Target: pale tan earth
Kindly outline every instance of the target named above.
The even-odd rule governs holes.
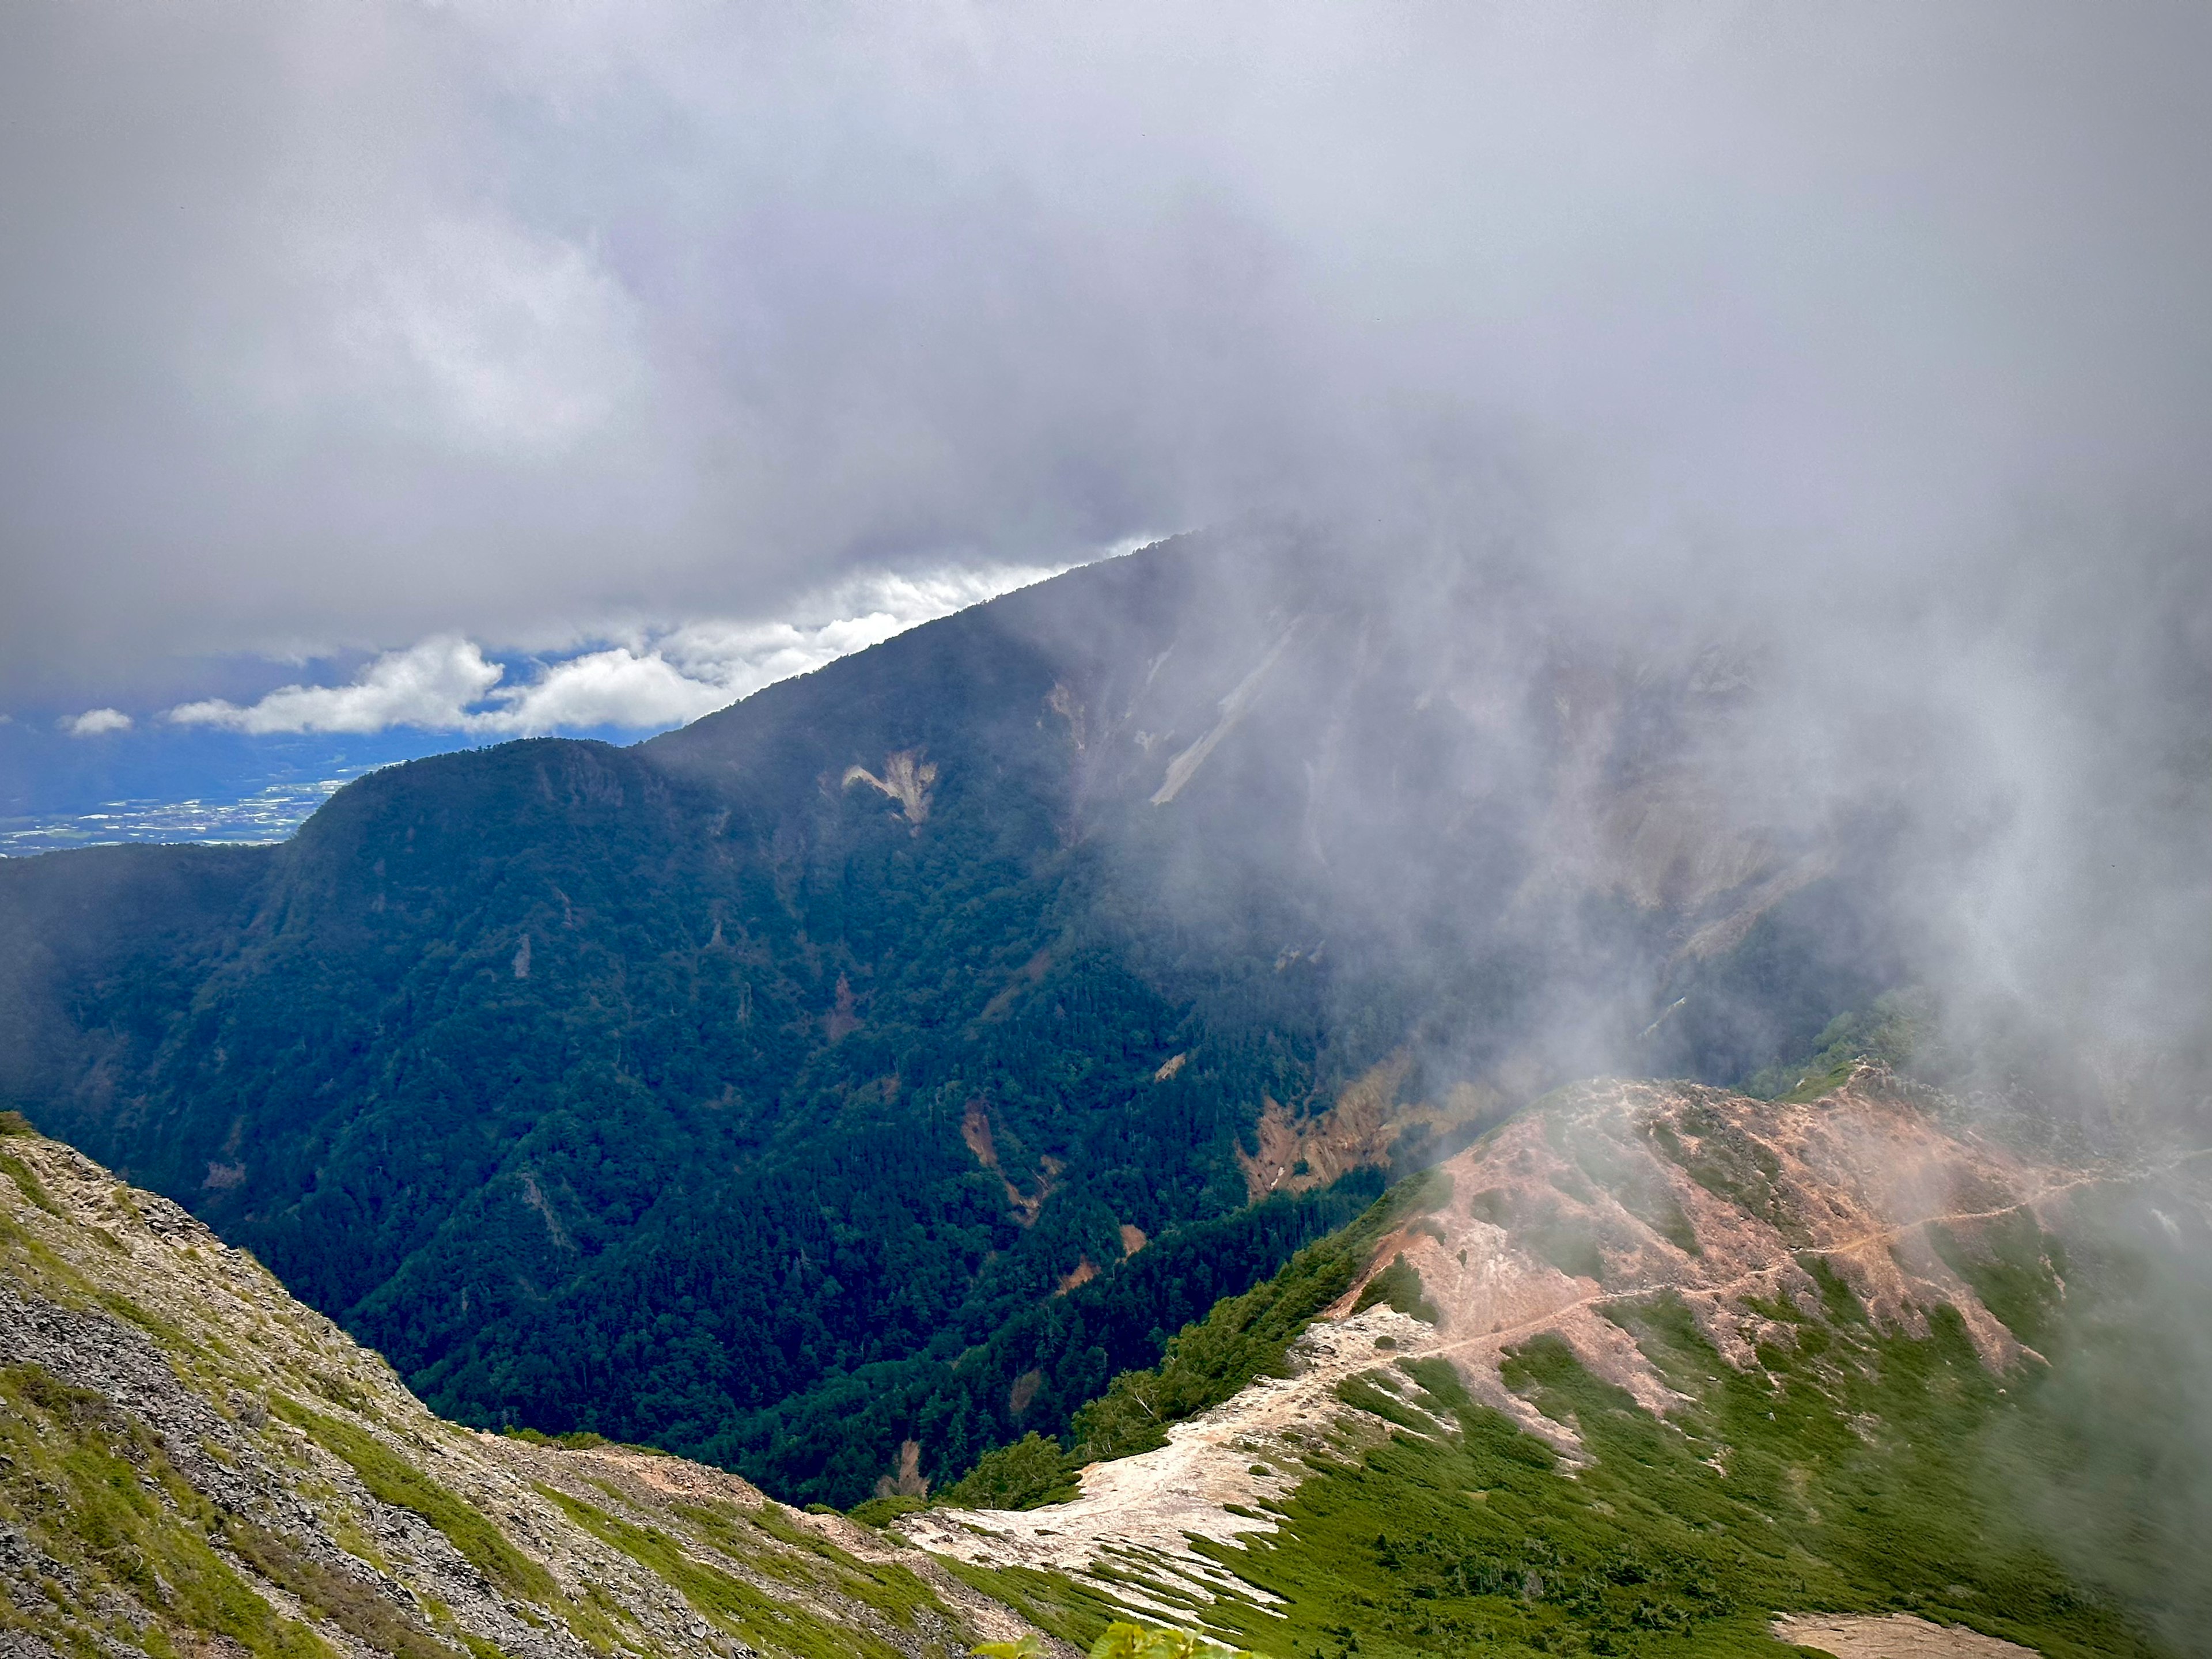
[[[939,775],[938,765],[923,758],[921,750],[900,750],[887,754],[880,776],[857,764],[850,766],[843,775],[842,787],[848,788],[856,782],[865,782],[900,805],[902,817],[917,828],[927,818],[933,787]]]
[[[1080,1257],[1075,1268],[1059,1279],[1053,1294],[1054,1297],[1063,1297],[1098,1277],[1099,1269],[1086,1255]]]
[[[2035,1650],[1961,1627],[1936,1625],[1911,1614],[1893,1613],[1884,1617],[1826,1614],[1787,1615],[1773,1620],[1774,1633],[1783,1641],[1826,1652],[1838,1659],[2032,1659]]]
[[[1048,1154],[1039,1156],[1035,1192],[1024,1193],[1002,1169],[995,1147],[987,1107],[980,1098],[970,1100],[964,1109],[961,1131],[963,1141],[982,1168],[1000,1176],[1008,1202],[1010,1218],[1024,1228],[1033,1225],[1064,1166],[1059,1160]]]
[[[1102,1565],[1123,1575],[1109,1592],[1133,1609],[1177,1620],[1218,1594],[1268,1599],[1189,1550],[1191,1536],[1228,1541],[1241,1533],[1273,1529],[1273,1522],[1230,1512],[1231,1503],[1249,1509],[1295,1489],[1308,1455],[1349,1454],[1381,1442],[1388,1430],[1379,1419],[1344,1407],[1333,1397],[1335,1383],[1373,1369],[1383,1356],[1375,1346],[1378,1337],[1413,1344],[1429,1330],[1418,1321],[1381,1306],[1349,1319],[1316,1326],[1293,1349],[1303,1374],[1294,1379],[1260,1379],[1223,1406],[1170,1429],[1167,1447],[1085,1468],[1076,1500],[1030,1510],[933,1510],[902,1516],[896,1524],[904,1537],[924,1548],[989,1566],[1024,1566],[1083,1572]],[[1255,1476],[1250,1469],[1262,1463],[1273,1473]],[[1129,1576],[1146,1580],[1151,1589],[1129,1584]]]
[[[1401,1101],[1400,1091],[1412,1067],[1411,1057],[1401,1051],[1379,1062],[1344,1087],[1328,1110],[1309,1117],[1296,1118],[1282,1103],[1264,1094],[1252,1153],[1237,1146],[1234,1151],[1251,1201],[1257,1202],[1273,1191],[1300,1193],[1327,1185],[1357,1169],[1386,1167],[1399,1139],[1417,1127],[1446,1132],[1495,1115],[1504,1100],[1495,1090],[1462,1083],[1449,1091],[1442,1103]]]
[[[1292,1349],[1295,1377],[1259,1380],[1219,1407],[1172,1428],[1164,1448],[1083,1470],[1077,1499],[1029,1511],[929,1510],[899,1522],[913,1542],[975,1563],[1143,1574],[1136,1589],[1118,1579],[1111,1593],[1164,1615],[1199,1605],[1208,1594],[1259,1595],[1194,1554],[1188,1542],[1274,1529],[1261,1503],[1279,1498],[1304,1476],[1304,1458],[1380,1442],[1390,1425],[1337,1398],[1337,1386],[1354,1376],[1410,1396],[1401,1360],[1448,1358],[1473,1395],[1559,1449],[1571,1467],[1582,1449],[1575,1425],[1547,1419],[1500,1378],[1507,1352],[1540,1335],[1564,1340],[1583,1365],[1662,1415],[1679,1400],[1609,1310],[1665,1294],[1679,1297],[1730,1364],[1756,1365],[1755,1343],[1784,1334],[1751,1304],[1783,1297],[1816,1309],[1818,1288],[1799,1258],[1818,1256],[1852,1288],[1882,1328],[1921,1335],[1935,1307],[1955,1308],[1986,1364],[2039,1364],[1932,1250],[1925,1230],[1939,1221],[1969,1235],[1977,1223],[2049,1206],[2100,1176],[2038,1166],[1938,1127],[1907,1088],[1864,1066],[1843,1089],[1809,1104],[1770,1103],[1694,1085],[1607,1081],[1560,1091],[1444,1164],[1450,1198],[1383,1239],[1352,1288]],[[1352,1315],[1360,1289],[1401,1254],[1419,1273],[1436,1325],[1379,1306]],[[1534,1252],[1555,1234],[1590,1256],[1571,1271]],[[1726,1187],[1738,1170],[1741,1190],[1725,1197],[1693,1180],[1686,1163]]]
[[[520,1659],[592,1659],[580,1608],[631,1655],[739,1659],[794,1649],[926,1658],[1031,1633],[1025,1620],[957,1580],[939,1561],[843,1518],[787,1510],[735,1475],[683,1460],[614,1447],[573,1451],[471,1431],[439,1419],[407,1390],[385,1361],[289,1296],[259,1264],[164,1198],[131,1188],[67,1146],[26,1133],[0,1133],[0,1365],[35,1366],[141,1425],[205,1507],[200,1522],[182,1512],[253,1595],[314,1632],[331,1654],[366,1658],[377,1650],[229,1552],[221,1525],[247,1522],[408,1625],[416,1640],[467,1659],[471,1638]],[[211,1656],[244,1651],[191,1627],[133,1577],[103,1576],[95,1559],[69,1559],[70,1537],[40,1541],[39,1522],[0,1507],[0,1650],[17,1659],[44,1659],[58,1651],[125,1652],[108,1632],[161,1628],[177,1651]],[[513,1548],[551,1575],[556,1601],[528,1601],[492,1583],[422,1515],[375,1498],[349,1463],[281,1415],[285,1401],[370,1436],[398,1461],[477,1510]],[[573,1520],[546,1492],[558,1491],[634,1528],[650,1528],[688,1559],[750,1589],[769,1606],[751,1624],[691,1602],[679,1585]],[[919,1491],[918,1449],[908,1443],[896,1487]],[[900,1584],[921,1594],[902,1602],[884,1592]],[[1045,1638],[1048,1654],[1074,1650]]]

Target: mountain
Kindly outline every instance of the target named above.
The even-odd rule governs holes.
[[[464,1421],[651,1442],[738,1470],[787,1498],[852,1504],[884,1484],[945,1483],[1033,1431],[1056,1437],[1117,1372],[1155,1363],[1170,1335],[1533,1096],[1617,1052],[1641,1070],[1729,1081],[1793,1054],[1898,978],[1879,823],[1808,831],[1732,771],[1753,661],[1694,641],[1629,651],[1504,571],[1454,577],[1411,619],[1361,561],[1306,532],[1267,527],[1160,545],[938,622],[635,748],[542,739],[394,766],[348,786],[281,847],[93,848],[0,862],[0,1102],[187,1207],[392,1363],[434,1409]]]
[[[504,1655],[936,1656],[1026,1634],[1025,1623],[923,1555],[841,1519],[785,1510],[735,1476],[656,1453],[607,1444],[568,1448],[471,1431],[434,1418],[380,1359],[289,1296],[262,1267],[162,1198],[126,1187],[71,1148],[30,1133],[17,1121],[0,1139],[0,1650],[15,1659],[120,1653],[485,1659]]]

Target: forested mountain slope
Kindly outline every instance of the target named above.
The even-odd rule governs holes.
[[[392,1361],[435,1408],[464,1419],[643,1439],[741,1469],[787,1498],[852,1503],[886,1479],[945,1480],[1031,1428],[1054,1434],[1117,1370],[1155,1359],[1167,1334],[1358,1210],[1390,1172],[1418,1168],[1612,1042],[1656,1068],[1729,1079],[1791,1052],[1885,983],[1876,837],[1816,841],[1722,813],[1698,761],[1723,746],[1741,674],[1703,647],[1628,660],[1508,589],[1474,595],[1485,623],[1444,651],[1402,651],[1352,565],[1285,532],[1153,548],[927,626],[637,748],[536,740],[392,768],[348,787],[281,848],[94,849],[0,865],[0,1097],[193,1211]]]

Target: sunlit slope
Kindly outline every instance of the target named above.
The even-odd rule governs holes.
[[[0,1141],[0,1644],[10,1655],[401,1655],[406,1659],[493,1659],[494,1655],[951,1656],[986,1638],[1018,1638],[1024,1625],[914,1551],[894,1548],[848,1522],[784,1510],[734,1476],[682,1461],[611,1446],[576,1450],[474,1433],[431,1416],[385,1365],[166,1200],[131,1188],[61,1143],[9,1132]]]
[[[1028,1510],[932,1510],[892,1523],[1077,1634],[1115,1606],[1206,1626],[1261,1654],[1455,1654],[1495,1641],[1507,1651],[1768,1652],[1776,1614],[1905,1612],[2063,1655],[2191,1650],[2188,1609],[2212,1558],[2202,1537],[2160,1522],[2158,1488],[2185,1472],[2098,1447],[2080,1385],[2112,1368],[2114,1345],[2131,1345],[2136,1366],[2162,1363],[2143,1263],[2112,1216],[2155,1190],[2197,1246],[2207,1233],[2194,1159],[2150,1168],[2062,1169],[2020,1158],[1942,1120],[1943,1106],[1867,1069],[1815,1102],[1776,1105],[1691,1086],[1605,1083],[1563,1091],[1461,1155],[1370,1244],[1340,1297],[1291,1348],[1288,1365],[1165,1431],[1163,1445],[1081,1470],[1079,1497]],[[1140,1421],[1148,1401],[1168,1408],[1268,1312],[1263,1291],[1181,1338],[1158,1373],[1121,1378],[1092,1427]],[[2170,1405],[2153,1389],[2131,1402],[2151,1414]]]

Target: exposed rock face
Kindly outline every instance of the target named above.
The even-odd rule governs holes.
[[[1387,1239],[1342,1308],[1401,1254],[1441,1317],[1420,1350],[1449,1355],[1479,1392],[1568,1450],[1572,1430],[1541,1419],[1495,1382],[1503,1351],[1541,1332],[1564,1338],[1586,1368],[1629,1389],[1649,1410],[1664,1412],[1671,1396],[1627,1333],[1607,1314],[1623,1304],[1671,1292],[1689,1305],[1708,1340],[1738,1367],[1756,1364],[1753,1346],[1772,1324],[1753,1305],[1781,1296],[1811,1308],[1820,1294],[1808,1264],[1825,1262],[1884,1327],[1923,1335],[1928,1311],[1942,1305],[1957,1310],[1986,1364],[2001,1370],[2029,1354],[1929,1243],[1930,1224],[1969,1229],[2050,1200],[2090,1176],[2027,1164],[2002,1151],[1953,1139],[1874,1068],[1863,1068],[1844,1088],[1810,1103],[1773,1104],[1692,1085],[1627,1082],[1584,1085],[1525,1115],[1443,1166],[1455,1182],[1451,1201]]]
[[[507,1656],[851,1654],[939,1656],[1027,1633],[1022,1620],[953,1579],[935,1561],[840,1518],[787,1510],[736,1476],[674,1458],[611,1446],[574,1450],[470,1431],[432,1417],[380,1358],[289,1297],[264,1270],[166,1200],[119,1185],[110,1173],[60,1143],[17,1133],[0,1139],[0,1653],[35,1659],[54,1651],[139,1652],[154,1632],[182,1654]]]
[[[1759,1309],[1783,1298],[1816,1310],[1824,1272],[1848,1287],[1878,1327],[1921,1335],[1936,1308],[1954,1310],[1991,1369],[2039,1363],[1935,1250],[1929,1231],[1940,1225],[1971,1247],[1976,1229],[2062,1205],[2068,1192],[2113,1174],[2045,1168],[1944,1131],[1906,1089],[1869,1066],[1843,1088],[1811,1103],[1771,1103],[1696,1085],[1620,1082],[1586,1084],[1543,1101],[1441,1166],[1452,1180],[1450,1199],[1384,1237],[1352,1290],[1293,1346],[1294,1378],[1259,1380],[1226,1403],[1170,1431],[1167,1447],[1085,1470],[1075,1501],[1023,1512],[932,1512],[901,1521],[905,1535],[941,1552],[987,1564],[1115,1571],[1125,1601],[1131,1571],[1202,1594],[1224,1574],[1189,1551],[1188,1540],[1274,1529],[1260,1508],[1297,1484],[1307,1458],[1381,1442],[1391,1426],[1340,1399],[1340,1384],[1362,1376],[1417,1412],[1397,1363],[1448,1358],[1472,1392],[1574,1462],[1581,1448],[1575,1425],[1547,1418],[1500,1378],[1509,1352],[1541,1336],[1562,1340],[1587,1370],[1626,1389],[1647,1410],[1664,1415],[1679,1402],[1619,1315],[1662,1297],[1678,1297],[1729,1364],[1757,1366],[1756,1344],[1782,1332]],[[1401,1262],[1418,1273],[1426,1319],[1362,1303],[1371,1281]]]

